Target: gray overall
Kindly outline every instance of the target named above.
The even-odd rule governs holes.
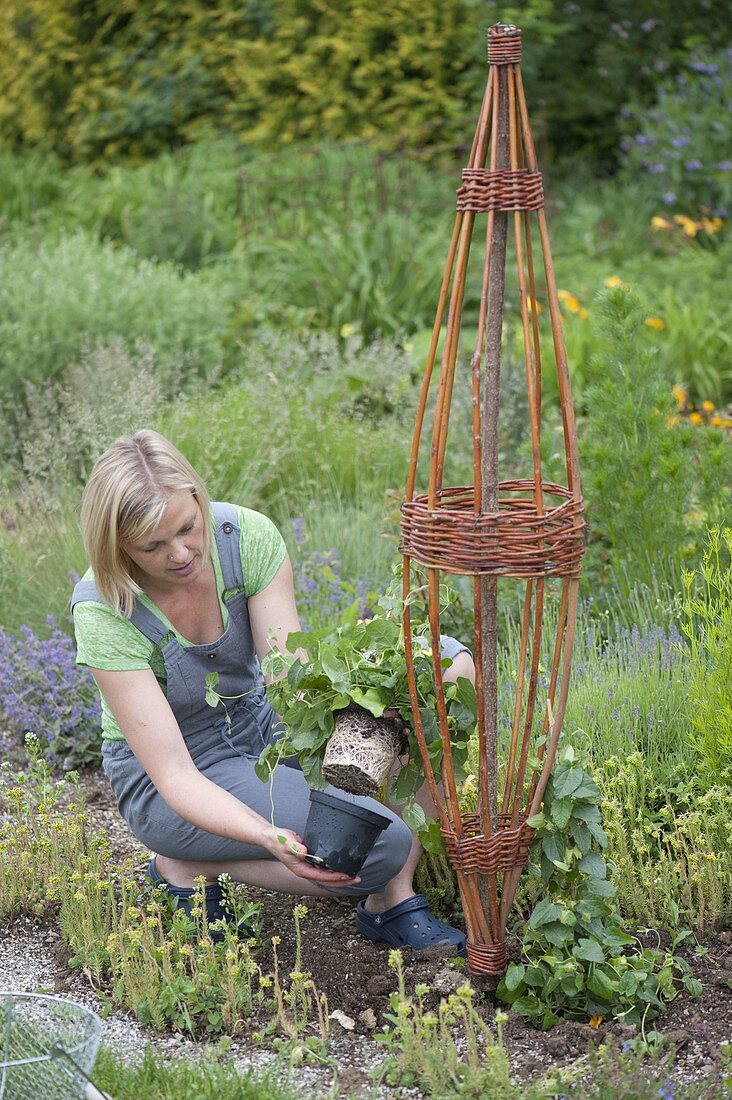
[[[303,774],[295,766],[277,766],[270,782],[264,783],[255,776],[254,766],[262,748],[278,736],[278,720],[267,700],[262,673],[254,646],[245,592],[240,591],[243,581],[236,508],[227,504],[214,504],[215,536],[220,560],[229,622],[221,638],[210,644],[182,646],[162,621],[138,600],[130,621],[162,651],[167,677],[165,692],[194,763],[201,773],[267,820],[302,835],[309,808],[309,789]],[[138,840],[154,853],[181,860],[219,862],[273,858],[261,847],[214,835],[183,819],[167,805],[125,741],[104,740],[102,761],[121,814]],[[338,791],[338,795],[392,818],[392,822],[380,836],[361,871],[359,885],[336,890],[341,894],[377,893],[402,869],[411,846],[412,834],[397,815],[376,801]],[[214,709],[205,702],[205,677],[214,670],[220,675],[216,689],[222,696],[243,696],[226,701],[230,725],[222,702]],[[80,581],[73,590],[72,605],[89,600],[103,602],[92,581]]]

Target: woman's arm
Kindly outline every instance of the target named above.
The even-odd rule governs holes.
[[[166,803],[185,820],[202,829],[217,835],[261,847],[299,876],[329,885],[352,883],[352,878],[310,866],[301,859],[307,852],[299,837],[291,831],[281,829],[252,810],[230,793],[208,779],[197,769],[189,753],[177,722],[152,670],[112,671],[91,668],[94,677],[130,747]]]
[[[286,556],[271,582],[260,592],[248,599],[248,607],[251,627],[256,651],[261,662],[274,646],[284,653],[287,649],[287,638],[291,632],[300,631],[300,623],[295,603],[293,577],[290,557]]]

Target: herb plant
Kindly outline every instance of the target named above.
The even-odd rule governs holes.
[[[408,685],[404,635],[400,616],[390,617],[401,601],[389,593],[379,602],[385,613],[366,621],[359,621],[356,607],[351,608],[337,628],[296,632],[287,637],[288,653],[275,649],[264,659],[263,670],[273,678],[267,689],[270,702],[284,723],[284,736],[261,753],[257,774],[266,781],[273,767],[284,757],[297,755],[308,782],[317,789],[323,789],[322,762],[337,712],[356,704],[378,719],[388,710],[396,711],[408,731],[409,760],[392,781],[391,795],[400,802],[410,800],[425,780],[415,732]],[[421,718],[434,772],[439,775],[442,747],[437,720],[432,653],[425,635],[426,627],[417,627],[413,652]],[[473,685],[462,677],[455,683],[445,683],[454,760],[458,779],[464,778],[468,742],[476,722],[476,701]],[[418,806],[409,804],[404,817],[412,827],[422,827],[425,817]]]

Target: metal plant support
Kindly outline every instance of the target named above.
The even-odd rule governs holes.
[[[559,306],[544,212],[542,177],[538,168],[520,73],[521,33],[515,26],[498,24],[488,31],[488,81],[469,158],[457,196],[457,210],[420,397],[401,524],[405,601],[413,584],[411,562],[426,568],[432,652],[439,655],[441,573],[470,576],[473,588],[479,766],[477,812],[463,812],[453,764],[447,707],[439,659],[433,666],[443,755],[441,788],[434,778],[417,700],[409,605],[404,614],[411,693],[417,737],[446,849],[459,881],[468,935],[468,962],[472,971],[497,976],[506,969],[505,928],[533,834],[526,820],[539,810],[555,758],[567,697],[584,529],[575,426]],[[528,402],[532,468],[530,478],[499,481],[498,441],[501,349],[508,246],[513,242]],[[523,580],[523,606],[510,739],[499,755],[498,734],[497,623],[499,577]],[[563,431],[566,486],[545,481],[542,472],[542,347],[537,290],[538,265],[543,269]],[[443,485],[451,408],[460,342],[472,341],[471,375],[473,485]],[[463,328],[463,310],[472,234],[486,214],[484,255],[476,332]],[[546,603],[557,599],[557,630],[548,650],[551,662],[548,675],[540,676],[540,656],[548,641],[541,636]],[[427,492],[416,492],[422,436],[430,438]],[[429,432],[427,411],[439,348],[440,368]],[[531,239],[534,218],[539,240],[539,253]]]

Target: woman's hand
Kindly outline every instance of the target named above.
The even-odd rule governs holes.
[[[271,836],[262,845],[293,873],[301,878],[332,887],[357,884],[360,878],[318,867],[306,862],[304,857],[309,853],[300,836],[293,831],[272,826]]]

